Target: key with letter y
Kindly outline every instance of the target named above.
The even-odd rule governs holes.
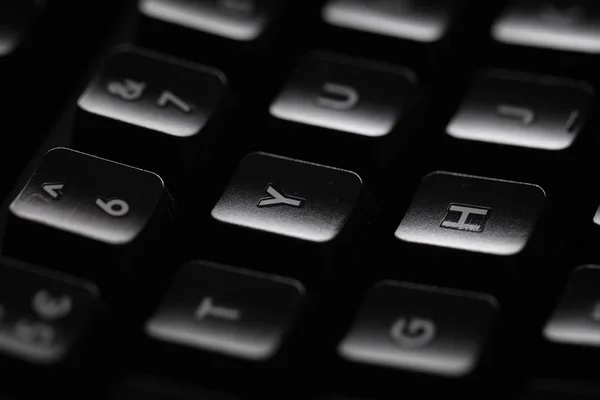
[[[253,153],[244,157],[225,191],[211,212],[214,227],[208,240],[215,241],[214,249],[235,244],[237,251],[220,251],[214,256],[233,255],[242,259],[229,259],[225,261],[245,264],[253,260],[260,268],[280,270],[293,275],[296,268],[301,277],[306,278],[306,273],[319,271],[305,267],[304,261],[321,259],[326,263],[331,260],[336,248],[345,238],[351,224],[362,220],[361,216],[368,201],[367,193],[360,177],[353,172],[264,153]],[[287,253],[280,248],[288,249],[294,256],[287,260],[272,256],[274,248],[280,254]]]

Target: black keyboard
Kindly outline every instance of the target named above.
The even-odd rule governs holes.
[[[279,0],[6,0],[0,7],[0,101],[4,131],[0,139],[1,252],[0,261],[0,399],[38,399],[42,396],[79,399],[307,399],[322,400],[395,399],[403,396],[502,399],[580,399],[600,396],[600,377],[594,364],[600,353],[600,188],[596,183],[599,120],[596,89],[600,84],[600,3],[593,0],[327,0],[305,1]]]

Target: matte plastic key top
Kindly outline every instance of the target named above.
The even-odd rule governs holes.
[[[198,149],[205,149],[212,138],[210,126],[226,94],[226,79],[221,72],[204,66],[192,65],[141,49],[125,48],[114,52],[90,83],[78,102],[79,118],[74,140],[76,148],[93,154],[155,171],[168,178],[183,172],[199,156]]]
[[[408,385],[427,382],[428,386],[420,387],[421,391],[438,390],[445,384],[460,384],[460,380],[475,377],[488,358],[487,350],[490,346],[497,321],[499,308],[496,299],[486,294],[415,284],[406,282],[384,281],[372,287],[366,295],[363,303],[350,328],[336,349],[344,365],[340,371],[340,377],[346,385],[363,386],[370,386],[372,391],[383,391],[391,389],[399,380],[406,381]]]
[[[565,1],[527,0],[511,0],[494,23],[491,30],[493,38],[497,41],[505,44],[550,49],[557,51],[563,51],[596,54],[600,53],[600,30],[598,26],[600,8],[597,1],[591,0]]]
[[[42,269],[34,269],[9,260],[1,260],[0,266],[0,356],[20,360],[37,365],[55,365],[64,361],[78,343],[85,328],[97,309],[96,298],[98,294],[94,285],[85,284],[56,275]]]
[[[211,240],[216,241],[215,246],[223,249],[218,256],[240,256],[241,259],[228,259],[232,262],[248,263],[256,259],[252,264],[265,269],[273,269],[288,274],[299,264],[298,272],[304,278],[309,271],[318,272],[320,268],[305,268],[320,259],[326,260],[347,235],[360,230],[349,228],[365,210],[366,190],[359,175],[349,171],[263,153],[253,153],[246,156],[240,163],[227,188],[213,209],[211,214],[215,229],[211,231]],[[283,259],[276,255],[285,254],[291,255]],[[237,251],[231,251],[232,245]],[[307,265],[302,261],[306,257]]]
[[[2,377],[2,400],[5,392],[17,392],[27,398],[38,398],[49,391],[73,391],[93,381],[95,376],[103,375],[102,371],[106,366],[106,348],[101,344],[110,342],[108,324],[104,324],[104,315],[97,288],[91,283],[3,257],[0,261],[0,373]]]
[[[145,255],[151,254],[161,226],[169,220],[172,200],[161,178],[156,174],[95,157],[65,148],[56,148],[46,153],[36,171],[9,207],[8,223],[4,246],[5,252],[18,258],[63,269],[68,269],[76,275],[98,279],[118,270],[114,263],[120,260],[125,263],[139,251]]]
[[[20,49],[28,37],[29,31],[42,8],[42,1],[26,0],[4,1],[0,6],[0,63]]]
[[[192,32],[198,31],[237,41],[250,41],[255,40],[262,35],[270,21],[269,16],[273,7],[269,4],[277,2],[248,0],[191,0],[139,0],[138,5],[141,14],[151,19],[184,27]]]
[[[295,347],[296,330],[301,330],[306,294],[303,284],[293,279],[202,261],[190,261],[181,268],[160,305],[145,324],[145,331],[149,339],[148,348],[143,351],[142,361],[151,368],[156,364],[158,369],[170,375],[207,379],[212,383],[218,381],[237,390],[242,386],[264,385],[263,376],[281,386],[281,379],[287,379],[289,370],[296,363],[290,361]],[[165,358],[157,358],[156,354],[164,354]]]

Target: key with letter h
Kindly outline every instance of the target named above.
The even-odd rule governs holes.
[[[485,222],[489,216],[490,210],[482,208],[468,206],[464,206],[452,204],[449,208],[446,216],[440,226],[447,228],[475,232],[482,232],[485,226]],[[454,220],[455,216],[458,216],[458,221]]]
[[[423,178],[406,212],[399,223],[389,248],[392,254],[407,251],[417,252],[422,258],[415,275],[424,276],[433,276],[441,282],[464,288],[474,288],[474,282],[487,289],[503,289],[498,278],[505,267],[518,265],[531,257],[537,257],[544,237],[537,234],[545,208],[546,201],[543,189],[536,185],[447,172],[434,172]],[[405,268],[402,273],[409,273],[409,268]],[[456,268],[461,268],[463,272],[457,273]],[[460,267],[447,268],[449,264]],[[467,274],[473,279],[464,279]],[[436,272],[426,270],[433,267]]]
[[[170,219],[172,200],[161,178],[155,174],[64,148],[55,148],[45,154],[36,171],[9,206],[3,249],[6,254],[41,265],[54,267],[97,282],[102,288],[131,267],[131,261],[142,257],[157,256],[163,246],[159,240]]]

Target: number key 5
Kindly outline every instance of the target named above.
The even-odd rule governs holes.
[[[32,382],[53,384],[57,381],[65,383],[58,374],[68,374],[70,382],[78,382],[78,373],[89,374],[91,369],[101,364],[99,358],[95,356],[93,366],[83,360],[83,354],[91,355],[88,349],[89,339],[101,338],[97,334],[106,334],[103,322],[102,304],[99,300],[96,287],[88,282],[76,279],[9,259],[0,258],[0,356],[0,367],[3,378],[3,391],[13,382],[20,391],[24,389],[22,377],[25,369],[28,377]],[[94,356],[97,352],[89,348]]]
[[[191,65],[140,49],[127,47],[115,50],[92,80],[78,102],[78,129],[74,139],[75,146],[79,149],[122,162],[156,171],[168,179],[183,173],[195,157],[193,149],[201,148],[210,137],[210,127],[226,96],[226,79],[222,73],[207,67]]]
[[[36,171],[19,194],[10,205],[4,245],[4,252],[20,259],[68,270],[77,275],[100,280],[106,277],[97,275],[110,273],[106,265],[114,265],[115,260],[120,259],[140,247],[143,240],[156,235],[172,205],[172,201],[160,177],[152,173],[112,162],[65,148],[55,148],[45,155]]]

